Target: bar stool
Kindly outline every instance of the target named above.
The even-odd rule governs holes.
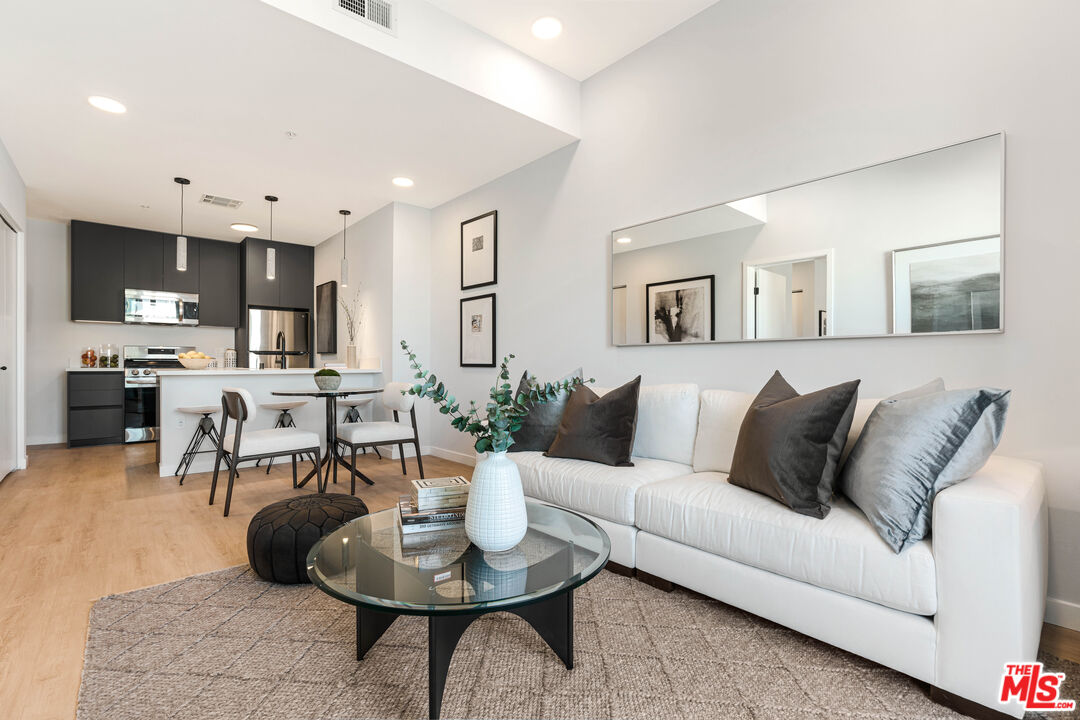
[[[352,423],[365,422],[360,414],[360,409],[369,405],[373,402],[374,398],[370,395],[358,396],[339,398],[337,402],[348,409],[341,423]],[[372,447],[379,458],[382,459],[378,447]],[[362,449],[363,454],[367,454],[367,446]],[[339,444],[344,448],[344,442]]]
[[[218,435],[212,415],[219,410],[221,406],[211,405],[195,406],[179,407],[177,411],[191,415],[201,415],[198,425],[185,451],[173,476],[180,475],[179,485],[181,486],[195,457],[200,451],[200,447],[208,437],[215,449],[202,452],[214,452],[219,442]]]
[[[308,404],[308,400],[290,400],[276,402],[260,403],[259,407],[267,410],[280,411],[273,429],[296,427],[295,423],[290,411]],[[266,469],[268,475],[273,463],[273,458],[269,458]],[[261,460],[256,462],[257,467]]]

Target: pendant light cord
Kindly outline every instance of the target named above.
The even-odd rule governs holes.
[[[184,184],[181,184],[181,197],[180,220],[181,230],[180,235],[183,236],[184,234]]]
[[[347,216],[343,214],[343,259],[347,259]]]

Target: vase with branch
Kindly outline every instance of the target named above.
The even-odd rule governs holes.
[[[351,369],[359,366],[358,359],[357,336],[363,320],[364,307],[360,302],[360,288],[357,288],[350,304],[343,299],[338,300],[345,313],[345,325],[348,342],[346,349],[346,366]]]
[[[511,354],[503,358],[495,385],[490,389],[488,401],[482,408],[474,401],[470,401],[468,409],[463,411],[460,403],[447,389],[435,374],[424,369],[404,339],[401,344],[415,373],[413,385],[404,393],[431,399],[441,414],[449,416],[452,427],[473,437],[475,451],[485,455],[477,464],[473,472],[465,520],[466,533],[473,544],[485,551],[503,551],[514,547],[523,538],[527,528],[527,515],[518,467],[505,453],[514,443],[513,434],[521,428],[524,420],[533,406],[551,401],[592,379],[573,378],[554,382],[541,383],[529,377],[527,392],[515,392],[510,383],[509,363],[515,356]]]

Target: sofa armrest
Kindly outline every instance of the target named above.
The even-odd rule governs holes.
[[[932,537],[936,569],[938,610],[935,620],[937,638],[934,685],[944,690],[1019,718],[1024,712],[1019,704],[1001,705],[998,701],[1005,663],[1036,660],[1045,606],[1047,577],[1047,513],[1041,464],[994,455],[976,475],[939,493],[934,503]]]

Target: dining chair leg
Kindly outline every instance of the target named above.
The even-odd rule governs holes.
[[[404,448],[404,444],[398,444],[400,461],[403,475],[407,475],[406,463],[405,459]]]
[[[235,467],[236,463],[235,461],[230,469],[226,494],[226,498],[224,510],[224,517],[228,517],[231,503],[231,499],[236,471]]]
[[[297,455],[293,454],[291,457],[292,463],[292,476],[294,490],[297,486],[298,479],[297,474]]]
[[[221,444],[219,443],[215,464],[209,499],[209,505],[213,505],[219,474],[221,464],[224,453]],[[231,470],[231,466],[236,463],[230,463],[230,472]]]
[[[351,445],[351,487],[350,494],[355,496],[356,487],[357,471],[356,466],[357,458],[356,445]]]
[[[419,470],[420,478],[424,480],[424,473],[421,454],[420,447],[418,443],[414,443],[416,451],[416,458]]]
[[[317,482],[317,488],[318,492],[323,493],[326,491],[326,484],[321,470],[322,462],[321,451],[317,448],[314,452],[314,460]]]

